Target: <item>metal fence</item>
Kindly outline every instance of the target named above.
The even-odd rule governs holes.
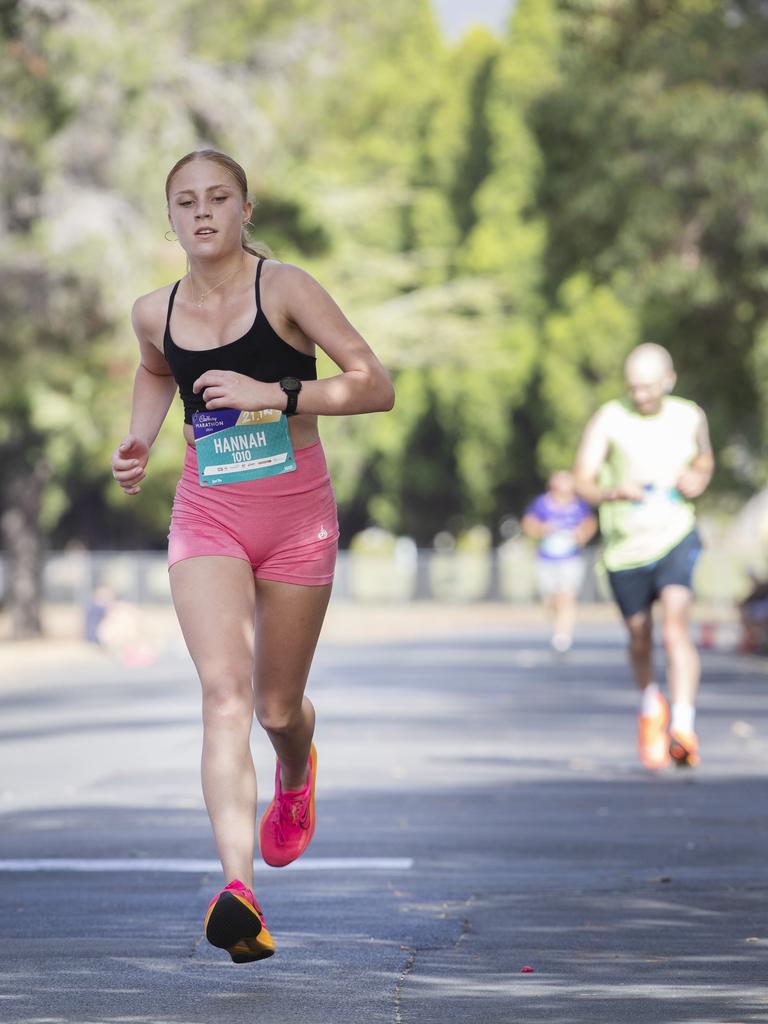
[[[407,545],[387,554],[340,551],[334,593],[334,599],[400,603],[415,600],[454,602],[503,601],[521,605],[536,600],[535,551],[527,541],[518,537],[492,550],[476,552],[419,550]],[[140,605],[164,605],[170,602],[165,552],[148,551],[123,552],[75,550],[48,554],[44,574],[44,594],[46,602],[87,606],[97,588],[106,587],[115,597]],[[696,571],[696,592],[698,599],[715,604],[733,604],[744,592],[746,576],[744,570],[726,550],[716,547],[706,548]],[[586,550],[587,570],[579,599],[588,603],[609,600],[609,591],[597,546]],[[0,559],[0,590],[5,596],[7,573]]]

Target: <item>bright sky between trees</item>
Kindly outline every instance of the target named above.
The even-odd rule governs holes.
[[[484,25],[496,32],[500,32],[504,29],[510,12],[514,4],[514,0],[473,0],[472,4],[463,0],[434,0],[440,23],[447,37],[454,39],[458,38],[473,25]]]

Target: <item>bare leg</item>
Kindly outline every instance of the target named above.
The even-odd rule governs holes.
[[[660,595],[660,601],[662,610],[663,638],[667,659],[669,686],[673,702],[694,705],[698,689],[700,674],[700,661],[698,653],[689,636],[689,616],[692,594],[688,588],[681,585],[671,585],[663,588]]]
[[[554,631],[556,635],[572,639],[574,630],[576,613],[576,593],[571,590],[564,590],[554,596]]]
[[[638,686],[643,691],[654,679],[652,641],[652,618],[651,609],[631,615],[625,622],[629,636],[629,653],[631,666]]]
[[[548,619],[551,621],[552,627],[552,634],[554,637],[556,617],[556,597],[552,594],[547,594],[542,597],[542,603],[546,611]]]
[[[245,560],[229,557],[197,557],[178,562],[169,571],[174,604],[188,648],[197,668],[202,687],[203,723],[203,744],[201,770],[203,791],[226,881],[237,878],[252,888],[256,811],[256,778],[249,743],[254,707],[252,679],[255,591],[252,568]]]
[[[314,708],[304,693],[311,664],[330,597],[332,586],[301,586],[272,581],[256,580],[256,631],[255,680],[256,714],[269,737],[281,766],[281,784],[286,792],[301,789],[307,782],[307,765],[315,722]]]

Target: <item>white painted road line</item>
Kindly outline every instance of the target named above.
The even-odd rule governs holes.
[[[135,872],[216,873],[222,869],[217,860],[130,858],[122,859],[26,858],[22,859],[0,859],[0,872]],[[314,858],[298,860],[278,870],[313,871],[398,871],[410,870],[413,866],[413,858]],[[261,862],[255,862],[254,869],[258,872],[274,870]]]

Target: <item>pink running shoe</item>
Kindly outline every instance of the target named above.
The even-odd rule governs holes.
[[[292,792],[282,792],[279,760],[276,767],[275,796],[261,819],[259,830],[259,843],[262,856],[266,863],[275,867],[285,866],[299,857],[311,842],[315,828],[315,788],[317,769],[317,752],[313,743],[310,750],[308,780],[303,790]]]
[[[256,961],[272,956],[275,951],[275,942],[266,927],[263,913],[252,891],[239,880],[235,879],[216,895],[208,906],[204,922],[204,930],[207,940],[214,946],[226,949],[235,963],[244,963]]]

